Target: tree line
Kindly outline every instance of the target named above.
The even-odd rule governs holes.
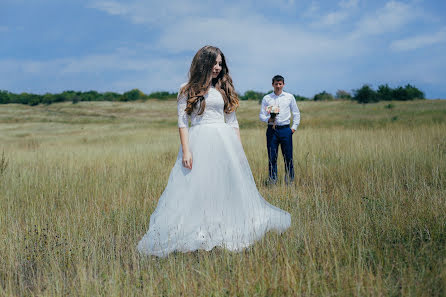
[[[33,105],[44,104],[50,104],[60,102],[71,102],[74,104],[83,101],[130,101],[154,99],[165,100],[175,98],[177,97],[177,93],[163,92],[154,92],[148,95],[137,89],[134,89],[121,94],[114,92],[106,92],[102,93],[95,91],[89,91],[85,92],[77,91],[65,91],[61,93],[54,94],[48,93],[42,95],[26,93],[15,94],[7,91],[0,91],[0,104],[5,104],[12,103]]]
[[[325,91],[315,94],[312,98],[294,94],[296,101],[305,101],[309,100],[316,101],[345,100],[351,100],[356,101],[359,103],[370,103],[382,101],[389,101],[393,100],[398,101],[405,101],[419,99],[425,99],[424,92],[409,84],[403,87],[401,86],[394,88],[389,87],[388,84],[378,86],[378,90],[374,90],[370,85],[366,84],[361,87],[361,88],[353,90],[352,93],[344,90],[338,90],[334,96],[332,94]],[[272,92],[272,90],[266,93],[263,93],[250,90],[245,92],[243,96],[239,96],[241,100],[257,100],[260,102],[265,95]]]
[[[82,101],[122,101],[120,102],[141,100],[143,101],[151,99],[165,100],[177,98],[177,93],[163,91],[146,94],[138,89],[133,89],[121,94],[114,92],[106,92],[102,93],[95,91],[89,91],[85,92],[77,91],[65,91],[61,93],[54,94],[48,93],[42,95],[27,93],[16,94],[11,92],[0,90],[0,104],[7,104],[11,103],[32,105],[31,106],[42,104],[50,104],[60,102],[71,102],[75,104]],[[391,88],[386,84],[380,85],[376,91],[369,85],[363,85],[361,88],[353,90],[352,93],[344,90],[339,90],[333,95],[325,91],[318,93],[311,98],[295,94],[296,101],[311,101],[352,100],[361,103],[371,103],[381,101],[391,101],[389,100],[403,101],[419,99],[425,99],[424,92],[409,84],[404,87]],[[265,93],[249,90],[239,95],[240,100],[255,100],[260,102],[265,95],[271,93],[272,90]]]

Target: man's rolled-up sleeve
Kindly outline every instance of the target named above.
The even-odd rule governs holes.
[[[261,121],[268,123],[269,118],[270,120],[270,115],[267,113],[266,108],[268,105],[266,98],[265,96],[262,100],[261,108],[260,110],[259,117]]]
[[[291,112],[293,115],[293,123],[291,129],[297,130],[298,125],[299,127],[300,121],[300,112],[295,99],[293,95],[291,95],[291,101],[290,106]]]

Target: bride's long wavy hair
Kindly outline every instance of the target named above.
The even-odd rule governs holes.
[[[179,92],[188,96],[185,112],[190,115],[196,106],[199,106],[198,115],[201,115],[204,111],[206,103],[204,97],[212,84],[222,95],[224,102],[224,113],[230,113],[236,110],[239,105],[239,99],[233,85],[232,79],[229,74],[229,70],[226,63],[224,55],[219,48],[212,46],[204,46],[196,53],[192,61],[189,73],[189,78],[188,82]],[[222,59],[222,69],[219,74],[214,80],[212,77],[212,70],[215,65],[218,55],[220,55]]]

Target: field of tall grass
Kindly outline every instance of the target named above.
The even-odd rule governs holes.
[[[303,121],[294,136],[296,183],[288,187],[282,182],[272,188],[263,185],[267,175],[267,157],[264,125],[258,121],[259,105],[255,102],[242,102],[238,112],[243,145],[259,190],[267,201],[291,213],[293,226],[283,234],[268,233],[262,240],[239,254],[217,249],[208,252],[176,253],[164,259],[138,255],[136,245],[148,228],[149,218],[165,186],[179,148],[178,130],[176,126],[176,101],[153,101],[131,103],[101,102],[62,103],[45,106],[1,105],[0,113],[0,296],[446,296],[446,100],[429,100],[409,102],[390,102],[362,105],[350,102],[298,102]],[[279,174],[284,175],[283,161],[279,158]]]

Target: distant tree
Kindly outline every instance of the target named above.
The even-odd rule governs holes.
[[[82,97],[82,101],[99,101],[100,94],[97,91],[91,90],[87,92],[83,92],[81,96]]]
[[[0,104],[5,104],[10,103],[9,93],[8,91],[0,90]]]
[[[138,89],[133,89],[122,94],[111,92],[100,93],[93,90],[86,92],[68,90],[55,94],[47,93],[43,95],[33,94],[24,92],[19,94],[15,94],[4,90],[0,90],[0,104],[4,104],[13,103],[35,105],[40,104],[50,104],[58,102],[69,102],[76,103],[80,101],[123,101],[146,100],[152,98],[162,100],[177,98],[177,93],[174,93],[162,91],[154,92],[148,96]],[[404,100],[424,99],[424,93],[416,87],[409,84],[404,87],[399,87],[392,89],[386,84],[379,86],[378,91],[374,91],[369,85],[364,85],[359,89],[353,91],[353,100],[362,103],[376,102],[382,100]],[[273,89],[265,93],[252,90],[248,90],[243,95],[239,95],[240,100],[256,100],[260,103],[265,95],[273,92]],[[313,96],[315,101],[334,100],[333,95],[324,91]],[[343,90],[336,91],[336,98],[341,99],[346,99],[351,98],[351,94]],[[309,98],[295,94],[296,101],[301,101],[310,100]]]
[[[72,104],[76,104],[82,99],[77,95],[75,93],[75,95],[71,97]]]
[[[391,88],[386,84],[385,85],[381,85],[378,87],[377,94],[378,100],[388,101],[393,100],[393,89]]]
[[[310,100],[310,98],[296,94],[294,94],[294,96],[297,102],[298,101],[306,101]]]
[[[30,100],[31,96],[27,92],[23,92],[19,94],[16,98],[17,101],[14,103],[27,104]]]
[[[119,94],[114,92],[105,92],[103,95],[103,100],[106,101],[115,101],[119,100],[119,99],[122,95]]]
[[[54,96],[53,94],[47,93],[43,95],[42,99],[42,103],[45,104],[50,104],[54,102],[53,98]]]
[[[240,96],[240,100],[254,100],[261,101],[265,95],[265,93],[261,92],[259,92],[251,90],[247,90],[244,94],[245,95]]]
[[[59,93],[61,94],[54,94],[53,97],[53,101],[50,103],[54,103],[67,101],[67,99],[63,93]]]
[[[69,91],[63,91],[61,94],[63,98],[63,101],[72,101],[72,99],[75,95],[76,97],[76,92],[72,90],[67,90]]]
[[[141,91],[138,89],[132,89],[132,90],[125,92],[122,96],[121,101],[133,101],[138,100],[145,99],[145,94]]]
[[[29,94],[27,100],[27,104],[33,106],[40,104],[42,101],[42,96],[34,94]]]
[[[10,93],[8,92],[9,103],[21,103],[19,99],[19,95],[18,94]]]
[[[147,97],[149,99],[157,99],[162,100],[173,99],[177,98],[178,94],[174,92],[158,91],[159,92],[154,92],[150,93]]]
[[[365,84],[360,89],[354,90],[354,92],[353,99],[359,103],[366,103],[377,102],[378,100],[377,93],[370,86]]]
[[[408,100],[421,99],[425,99],[425,96],[423,92],[414,86],[407,84],[404,89],[406,90],[407,96],[410,99]]]
[[[323,91],[323,92],[316,94],[313,99],[315,101],[327,101],[332,100],[334,99],[332,95],[331,94],[326,92],[327,91]]]
[[[384,100],[389,101],[387,100],[405,101],[417,99],[424,99],[424,93],[420,90],[414,86],[407,84],[404,88],[400,86],[394,89],[390,88],[387,84],[385,85],[379,85],[377,93],[379,100]]]
[[[352,97],[350,93],[344,90],[338,90],[336,93],[336,94],[335,98],[337,99],[350,100],[352,99]]]
[[[392,90],[392,96],[394,99],[395,100],[402,101],[406,101],[411,100],[408,93],[407,93],[406,89],[400,86]]]

